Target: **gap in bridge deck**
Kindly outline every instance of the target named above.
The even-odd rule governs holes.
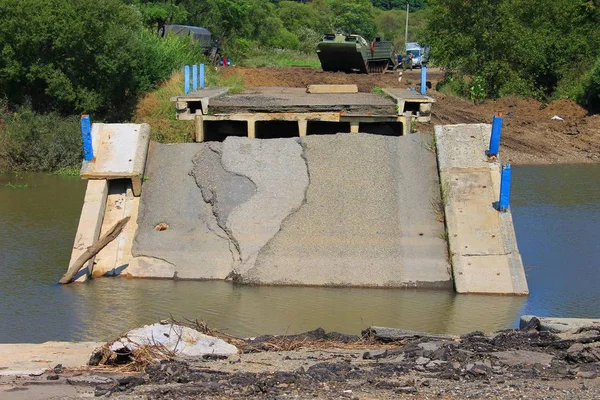
[[[256,121],[255,125],[256,133],[256,138],[262,139],[283,138],[288,138],[299,137],[299,127],[297,121],[290,121],[273,120],[269,121]]]
[[[346,133],[350,132],[350,122],[340,122],[318,121],[307,121],[307,135],[332,134],[342,133]]]
[[[387,136],[401,136],[403,131],[402,122],[359,122],[359,132],[366,133],[382,135]]]
[[[204,121],[204,141],[215,141],[222,142],[229,136],[235,136],[244,137],[248,136],[248,122],[244,121],[223,120],[221,121]]]

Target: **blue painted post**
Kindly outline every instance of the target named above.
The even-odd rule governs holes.
[[[204,64],[200,64],[200,87],[202,90],[205,86],[205,66]]]
[[[81,130],[83,145],[84,154],[84,158],[86,161],[90,161],[94,158],[93,151],[91,132],[91,123],[89,115],[83,114],[80,121],[81,125]]]
[[[190,69],[189,65],[185,65],[184,70],[184,93],[187,94],[190,92],[190,76],[189,78],[190,73]]]
[[[195,63],[192,67],[192,87],[194,91],[198,89],[198,68],[196,64]]]
[[[425,96],[426,92],[427,86],[426,87],[427,79],[427,68],[426,66],[422,66],[421,69],[421,94]]]
[[[500,143],[503,120],[500,113],[497,113],[493,118],[491,135],[489,149],[487,153],[488,156],[496,156],[498,155]]]
[[[501,176],[500,195],[498,205],[498,211],[504,212],[509,209],[509,205],[511,182],[511,164],[502,165]]]

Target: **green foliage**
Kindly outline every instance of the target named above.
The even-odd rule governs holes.
[[[171,75],[174,70],[178,69],[187,64],[197,64],[201,62],[207,63],[206,57],[200,48],[192,44],[188,38],[169,34],[163,38],[161,38],[147,30],[142,30],[139,34],[139,42],[144,61],[135,65],[134,73],[137,79],[136,86],[139,93],[147,92],[154,89],[162,82],[166,81]]]
[[[144,24],[152,30],[157,31],[162,26],[166,24],[178,24],[185,23],[187,16],[186,9],[170,0],[130,0],[125,3],[133,4],[140,10]]]
[[[30,104],[34,111],[43,113],[55,111],[65,115],[87,112],[98,118],[121,120],[129,118],[141,93],[154,87],[169,76],[173,69],[181,66],[183,62],[197,61],[200,56],[191,43],[183,39],[170,38],[161,40],[145,30],[142,24],[141,13],[119,0],[94,1],[90,0],[0,0],[0,13],[3,17],[3,22],[0,26],[0,93],[5,96],[12,105]]]
[[[431,57],[435,63],[461,75],[477,76],[487,97],[497,97],[507,95],[531,96],[541,99],[547,99],[553,96],[562,79],[570,79],[597,56],[600,46],[600,13],[598,5],[582,0],[485,0],[466,2],[459,0],[430,0],[431,9],[428,13],[428,26],[425,37],[432,50]]]
[[[402,9],[406,9],[406,3],[408,2],[410,6],[410,11],[416,11],[422,9],[427,8],[428,4],[427,0],[371,0],[372,4],[376,7],[385,10]]]
[[[131,33],[142,29],[141,22],[132,9],[118,0],[95,1],[91,0],[0,0],[0,15],[4,16],[0,27],[0,42],[2,46],[0,57],[0,92],[6,95],[11,103],[22,104],[29,102],[35,111],[56,110],[63,113],[84,112],[106,114],[119,113],[117,109],[135,100],[134,65],[139,62],[139,48]]]
[[[34,113],[30,108],[24,107],[12,113],[4,109],[0,110],[3,121],[3,127],[0,133],[0,157],[6,170],[41,171],[55,171],[78,164],[82,158],[81,139],[79,128],[79,122],[77,117],[62,117],[56,113],[40,114]]]
[[[483,77],[479,76],[475,76],[469,86],[469,96],[471,100],[475,103],[479,103],[485,99],[486,97],[485,87],[485,83]]]
[[[598,58],[594,68],[589,75],[585,81],[582,92],[579,96],[578,100],[586,107],[592,112],[600,113],[600,58]]]
[[[340,30],[346,33],[351,33],[358,34],[369,40],[375,37],[377,32],[377,28],[374,20],[372,3],[367,0],[332,0],[331,7],[334,14],[333,25],[336,30]]]

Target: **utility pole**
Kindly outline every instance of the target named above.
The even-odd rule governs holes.
[[[406,45],[408,41],[408,31],[409,13],[409,3],[407,0],[406,7],[406,17],[405,36],[405,51],[406,49]]]

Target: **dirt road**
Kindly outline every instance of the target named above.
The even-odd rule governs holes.
[[[476,105],[469,101],[430,90],[428,94],[436,99],[430,124],[422,124],[418,129],[432,133],[435,124],[490,123],[495,112],[502,112],[505,118],[501,154],[504,161],[516,164],[534,164],[589,163],[600,162],[600,115],[589,116],[586,111],[574,102],[569,100],[560,100],[547,105],[531,99],[505,98]],[[290,68],[251,68],[233,67],[221,70],[225,77],[235,74],[244,80],[246,87],[261,86],[274,86],[305,87],[310,84],[357,84],[359,91],[369,92],[378,87],[414,87],[420,84],[420,70],[404,71],[400,82],[399,73],[373,74],[368,75],[326,72],[317,71],[311,68],[294,67]],[[445,74],[440,69],[431,68],[427,77],[433,89]],[[551,119],[556,115],[563,120]]]

